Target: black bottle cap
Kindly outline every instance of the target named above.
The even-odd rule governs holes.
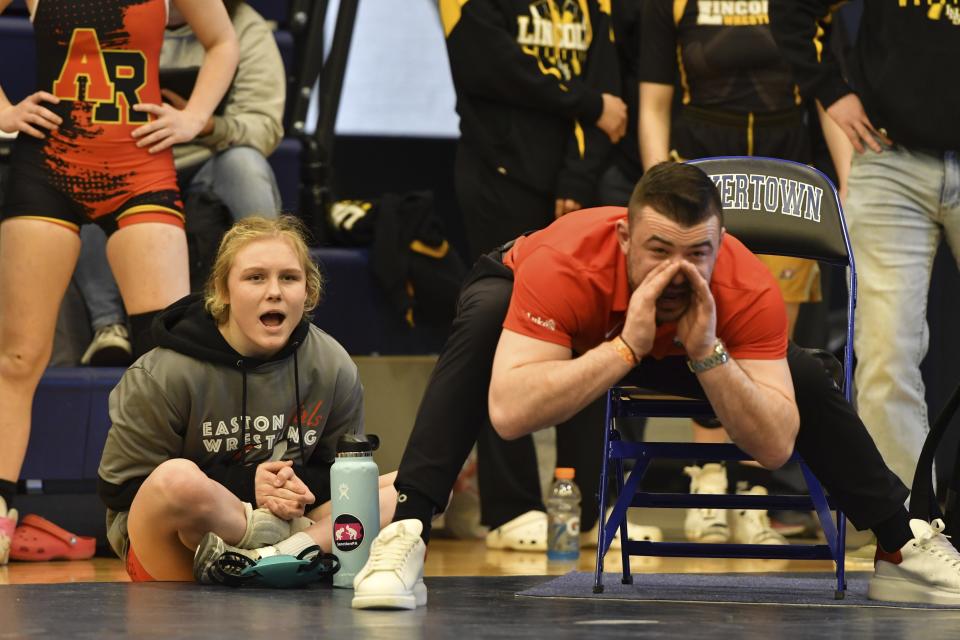
[[[355,452],[362,453],[369,453],[379,449],[379,440],[378,436],[371,434],[364,435],[362,434],[345,434],[339,438],[337,445],[337,453]]]

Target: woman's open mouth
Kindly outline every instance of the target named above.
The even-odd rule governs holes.
[[[270,328],[275,328],[282,325],[286,317],[286,315],[278,311],[273,311],[262,314],[259,319],[263,325]]]

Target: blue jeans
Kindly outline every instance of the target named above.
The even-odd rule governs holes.
[[[234,221],[254,215],[258,215],[269,218],[276,218],[282,204],[279,189],[272,169],[266,159],[258,150],[244,146],[230,147],[207,160],[191,181],[188,191],[207,191],[214,194],[230,211]]]
[[[940,240],[944,235],[956,260],[960,253],[960,163],[956,150],[937,154],[893,146],[878,154],[869,150],[853,157],[845,209],[858,275],[859,290],[854,345],[858,361],[855,377],[858,411],[888,465],[907,486],[911,486],[916,464],[929,428],[925,390],[919,367],[928,350],[929,333],[926,317],[931,270]]]
[[[93,332],[113,324],[121,324],[126,322],[126,316],[121,296],[106,257],[106,234],[97,224],[86,224],[81,227],[80,233],[82,244],[74,275],[75,280],[84,300],[90,319]]]
[[[250,147],[239,146],[229,148],[207,160],[191,181],[187,191],[205,190],[213,193],[230,211],[235,221],[255,214],[274,219],[281,207],[280,193],[272,169],[264,156],[258,151]],[[74,276],[88,310],[93,331],[112,324],[124,323],[126,318],[121,296],[106,257],[106,236],[97,225],[89,224],[81,228],[82,245]]]

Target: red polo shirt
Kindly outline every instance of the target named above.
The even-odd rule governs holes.
[[[568,347],[575,353],[582,353],[620,334],[630,295],[625,258],[617,241],[615,224],[626,217],[626,207],[601,207],[567,214],[543,230],[519,239],[504,257],[504,264],[514,271],[515,282],[510,304],[503,326],[516,333]],[[723,340],[732,356],[739,359],[779,359],[785,357],[787,346],[787,322],[784,304],[778,286],[769,271],[740,241],[726,233],[721,244],[710,285],[717,307],[717,335]],[[656,358],[686,353],[673,344],[677,323],[659,325],[651,355]]]

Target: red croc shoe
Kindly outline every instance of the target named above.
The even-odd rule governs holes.
[[[20,561],[46,561],[63,559],[68,560],[82,560],[91,558],[95,554],[96,540],[92,537],[78,536],[37,515],[31,514],[23,517],[14,534],[10,552],[10,559]]]

